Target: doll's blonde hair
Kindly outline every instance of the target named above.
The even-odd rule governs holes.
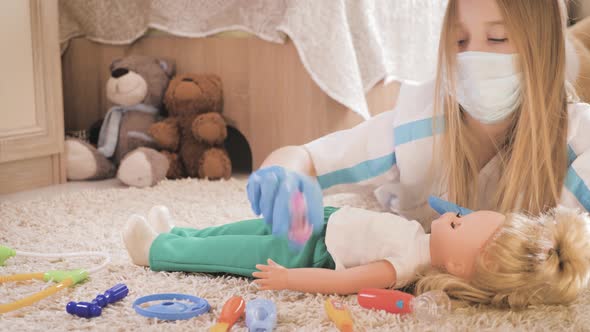
[[[565,37],[567,16],[563,0],[496,0],[508,32],[508,37],[515,47],[519,57],[519,66],[522,73],[521,86],[521,105],[512,118],[512,123],[504,142],[499,142],[496,148],[501,158],[502,176],[498,185],[493,209],[506,213],[521,209],[530,213],[537,214],[556,206],[559,200],[568,165],[567,144],[567,127],[568,123],[565,58]],[[443,114],[444,123],[434,124],[445,128],[441,143],[446,173],[445,179],[449,190],[449,200],[466,207],[477,209],[477,179],[481,167],[476,156],[477,146],[471,133],[465,123],[463,114],[453,95],[455,88],[456,55],[458,51],[455,27],[457,20],[457,0],[449,0],[441,34],[436,85],[435,114]]]
[[[538,217],[532,217],[522,214],[512,214],[507,217],[505,222],[486,246],[476,262],[474,275],[468,281],[437,270],[430,270],[417,281],[416,292],[420,294],[432,290],[443,290],[453,299],[472,304],[483,304],[501,308],[521,309],[529,305],[546,304],[566,304],[572,302],[581,290],[587,287],[590,275],[590,219],[587,213],[580,213],[575,210],[558,207]]]

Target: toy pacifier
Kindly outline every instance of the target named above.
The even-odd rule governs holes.
[[[271,332],[275,326],[277,321],[277,314],[276,307],[273,301],[266,299],[255,299],[247,302],[245,311],[246,313],[246,324],[250,332]]]

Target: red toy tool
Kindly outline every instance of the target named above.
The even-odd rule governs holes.
[[[234,296],[227,300],[223,307],[220,315],[216,324],[212,327],[210,329],[211,332],[222,332],[229,331],[233,325],[239,318],[243,316],[245,308],[245,302],[243,298],[239,296]]]
[[[396,290],[370,288],[360,290],[358,294],[357,299],[360,306],[369,309],[383,310],[395,314],[403,314],[414,313],[419,319],[430,320],[435,320],[450,311],[451,303],[446,293],[439,291],[428,292],[416,297],[410,294]]]

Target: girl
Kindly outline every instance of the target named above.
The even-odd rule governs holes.
[[[565,304],[574,300],[579,292],[587,286],[590,275],[590,220],[587,215],[560,208],[538,218],[531,218],[521,214],[504,215],[489,211],[478,211],[462,217],[448,213],[433,221],[431,234],[426,234],[418,222],[408,220],[390,213],[381,213],[352,208],[326,208],[322,230],[313,235],[299,253],[291,251],[285,240],[272,235],[263,219],[243,221],[200,230],[187,228],[171,228],[169,211],[163,207],[155,207],[150,212],[147,223],[142,217],[132,216],[126,226],[123,237],[130,256],[135,264],[149,266],[156,271],[223,272],[258,278],[255,282],[263,289],[281,290],[288,289],[305,292],[331,294],[352,294],[365,287],[400,288],[415,280],[420,269],[429,272],[417,282],[418,293],[436,289],[444,290],[453,298],[473,303],[480,303],[516,309],[533,304]]]
[[[566,79],[566,54],[574,51],[566,37],[566,16],[563,0],[449,0],[441,35],[437,76],[434,82],[416,86],[402,85],[395,110],[381,114],[353,128],[328,135],[303,146],[284,147],[272,153],[249,179],[248,196],[255,213],[262,216],[272,226],[274,234],[285,235],[289,225],[288,202],[293,192],[299,190],[305,195],[308,208],[308,219],[319,229],[322,222],[322,190],[348,190],[351,185],[371,188],[384,208],[402,216],[420,221],[427,231],[435,215],[427,206],[428,195],[440,196],[474,210],[488,209],[505,213],[520,210],[534,215],[544,212],[558,204],[590,210],[590,192],[587,185],[590,181],[590,137],[590,105],[575,102],[575,93]]]

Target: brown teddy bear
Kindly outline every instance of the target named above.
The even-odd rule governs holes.
[[[150,126],[159,120],[159,114],[163,104],[163,97],[169,82],[175,71],[175,65],[172,61],[146,56],[135,55],[116,60],[110,66],[111,75],[106,85],[107,100],[115,104],[107,113],[100,130],[97,148],[78,139],[69,139],[65,141],[66,155],[66,171],[68,180],[95,180],[113,177],[117,170],[117,176],[124,184],[140,187],[151,186],[164,178],[169,167],[168,158],[154,149],[159,147],[148,133]],[[143,172],[136,172],[139,166]],[[150,167],[146,172],[145,167]]]
[[[221,114],[223,106],[222,87],[220,78],[214,75],[193,74],[177,75],[170,83],[165,95],[164,102],[169,114],[169,118],[152,126],[149,132],[155,140],[166,151],[162,152],[168,157],[170,166],[167,174],[168,178],[192,177],[214,179],[227,178],[231,177],[232,167],[231,162],[223,143],[227,136],[227,129],[225,121]]]

